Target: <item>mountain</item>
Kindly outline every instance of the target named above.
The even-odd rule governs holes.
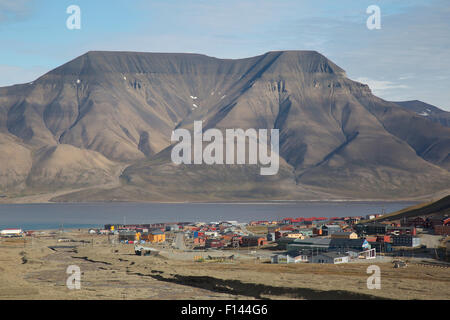
[[[348,79],[342,69],[316,51],[278,51],[244,59],[221,59],[195,54],[117,52],[89,52],[53,70],[31,83],[0,88],[0,176],[1,193],[13,196],[58,190],[77,191],[56,197],[54,201],[189,201],[276,199],[387,199],[412,198],[441,192],[450,188],[450,128],[434,122],[396,103],[385,101],[373,95],[368,86]],[[177,128],[191,129],[195,120],[203,120],[203,129],[216,128],[223,131],[229,128],[280,129],[280,170],[276,176],[260,176],[258,165],[174,165],[170,158],[172,131]]]
[[[450,112],[445,111],[437,107],[418,100],[412,100],[414,101],[393,102],[404,108],[415,112],[419,115],[426,117],[430,120],[434,122],[439,123],[444,126],[450,127]]]

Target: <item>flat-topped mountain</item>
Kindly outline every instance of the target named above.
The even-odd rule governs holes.
[[[56,199],[62,201],[138,200],[159,201],[270,199],[391,198],[409,198],[437,193],[450,187],[450,128],[432,121],[413,109],[377,98],[366,85],[348,79],[342,69],[322,55],[313,51],[278,51],[244,59],[219,59],[197,54],[114,52],[89,52],[53,70],[31,83],[0,88],[0,192],[11,196],[66,189],[79,191]],[[191,128],[195,120],[203,120],[205,128],[280,129],[280,170],[276,176],[262,177],[256,165],[175,165],[170,161],[171,132],[180,127]]]

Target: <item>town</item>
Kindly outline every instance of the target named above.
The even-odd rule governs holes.
[[[390,257],[418,257],[448,261],[450,225],[450,218],[417,217],[386,222],[375,222],[382,214],[364,216],[323,218],[325,217],[295,218],[287,218],[277,221],[252,221],[248,223],[240,223],[236,221],[206,222],[187,222],[127,225],[119,224],[107,224],[102,228],[85,230],[91,236],[105,237],[110,245],[128,246],[130,251],[134,250],[137,255],[165,255],[178,259],[173,250],[186,253],[185,258],[200,262],[210,261],[221,262],[252,257],[257,261],[281,264],[300,263],[340,264],[375,259],[386,259]],[[19,229],[5,229],[0,232],[0,236],[4,238],[21,237],[26,238],[38,236],[42,232],[26,231]],[[58,242],[74,242],[73,239],[58,238]]]
[[[331,217],[291,217],[240,222],[223,219],[218,221],[184,221],[153,223],[108,223],[102,226],[79,228],[71,227],[43,230],[4,229],[0,231],[1,267],[0,281],[2,288],[0,295],[5,298],[88,299],[183,299],[194,296],[200,299],[319,299],[327,298],[354,299],[448,299],[450,225],[448,196],[440,200],[416,205],[391,213],[382,212],[357,216]],[[79,273],[78,282],[67,284],[74,271]],[[372,271],[378,272],[379,278],[373,274],[374,282],[369,283]]]

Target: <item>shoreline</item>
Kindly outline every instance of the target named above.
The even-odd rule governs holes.
[[[107,201],[85,202],[54,202],[50,201],[44,202],[0,202],[0,206],[5,205],[99,205],[122,204],[204,204],[243,205],[257,205],[276,204],[281,205],[299,203],[396,203],[400,202],[419,203],[425,202],[424,200],[416,199],[342,199],[324,199],[322,200],[282,200],[248,201],[194,201]]]

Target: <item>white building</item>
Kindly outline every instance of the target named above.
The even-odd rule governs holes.
[[[23,235],[23,230],[21,229],[5,229],[0,231],[0,236],[5,237],[19,237]]]
[[[307,255],[303,255],[293,256],[285,254],[286,255],[278,254],[277,255],[273,255],[271,258],[271,263],[278,264],[283,264],[296,263],[307,262],[309,261],[309,257]]]
[[[206,236],[213,237],[218,237],[219,233],[218,235],[218,232],[214,231],[206,231],[205,234]]]
[[[336,252],[325,252],[312,257],[311,259],[311,263],[320,263],[335,264],[348,263],[349,261],[349,256],[345,254]]]

